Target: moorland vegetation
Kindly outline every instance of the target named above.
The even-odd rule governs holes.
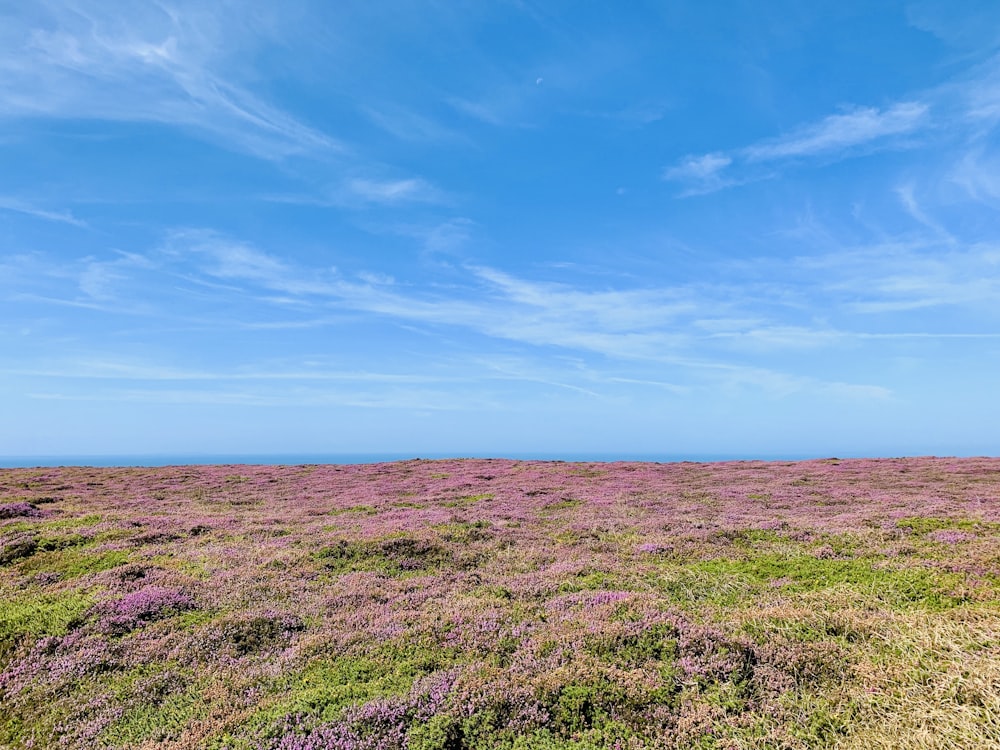
[[[243,750],[519,750],[807,748],[1000,748],[1000,459],[920,459],[766,463],[574,463],[495,460],[412,461],[356,466],[258,466],[10,469],[0,471],[0,748],[191,748]]]

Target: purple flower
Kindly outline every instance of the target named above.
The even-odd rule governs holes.
[[[622,591],[602,591],[591,596],[588,602],[592,605],[598,605],[614,603],[618,603],[627,599],[631,596],[630,592]]]
[[[0,519],[5,519],[21,517],[39,517],[44,514],[38,507],[31,503],[27,502],[16,502],[14,503],[0,504]]]
[[[962,531],[950,529],[942,529],[927,534],[928,538],[934,541],[946,544],[955,544],[973,540],[977,535]]]
[[[128,594],[118,600],[104,606],[105,615],[99,623],[99,629],[112,634],[123,634],[154,621],[182,611],[193,609],[195,605],[193,598],[184,592],[160,586],[148,586]]]

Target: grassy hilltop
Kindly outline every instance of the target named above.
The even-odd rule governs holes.
[[[357,466],[102,468],[0,469],[0,748],[262,748],[267,750],[598,748],[1000,748],[1000,459],[827,460],[791,463],[603,464],[494,460],[413,461]]]

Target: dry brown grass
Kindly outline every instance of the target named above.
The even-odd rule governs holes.
[[[1000,748],[1000,611],[957,609],[947,612],[881,613],[881,619],[866,617],[868,625],[873,626],[871,646],[856,667],[857,683],[866,687],[869,693],[850,738],[838,747],[853,750],[967,750],[971,748]]]

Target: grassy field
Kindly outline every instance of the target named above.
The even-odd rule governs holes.
[[[601,464],[491,460],[419,461],[352,466],[0,469],[0,748],[264,748],[270,750],[696,748],[1000,748],[1000,459],[827,460],[791,463]]]

